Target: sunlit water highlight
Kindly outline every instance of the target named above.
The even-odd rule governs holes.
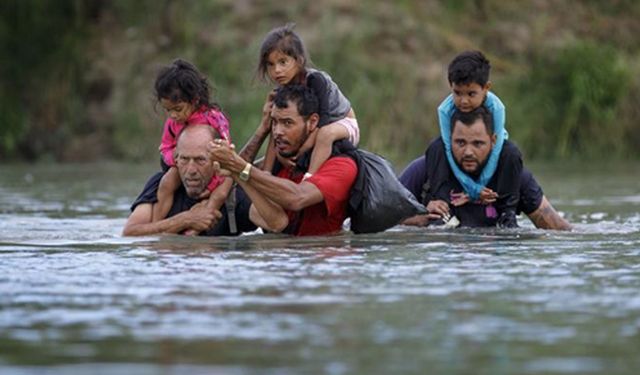
[[[296,239],[281,236],[250,234],[235,238],[190,238],[172,235],[125,239],[119,235],[130,203],[152,168],[111,165],[0,166],[0,372],[22,374],[146,373],[207,374],[319,373],[340,374],[362,373],[585,374],[637,374],[640,370],[640,194],[636,166],[589,172],[588,176],[542,168],[534,171],[554,204],[577,226],[571,233],[537,230],[523,217],[519,230],[443,230],[400,227],[375,235],[350,235]]]

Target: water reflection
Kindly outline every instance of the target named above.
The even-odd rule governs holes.
[[[557,204],[577,226],[572,233],[535,230],[524,218],[522,229],[445,230],[397,227],[381,234],[358,236],[347,234],[319,238],[293,239],[284,236],[250,234],[235,238],[191,238],[176,236],[121,238],[120,233],[129,203],[139,185],[118,182],[118,176],[97,172],[83,187],[69,190],[64,182],[49,182],[47,194],[35,187],[25,187],[23,182],[0,186],[0,370],[11,373],[133,373],[424,373],[426,368],[433,373],[637,373],[640,363],[636,356],[640,337],[640,266],[640,205],[638,192],[626,186],[627,196],[610,194],[600,198],[570,194],[559,195]]]

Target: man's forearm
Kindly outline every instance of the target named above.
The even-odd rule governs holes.
[[[148,223],[128,223],[123,230],[123,236],[140,236],[157,234],[162,233],[168,233],[177,234],[188,228],[187,223],[183,216],[188,212],[184,212],[177,215],[159,221]]]
[[[258,212],[262,222],[253,222],[257,225],[272,232],[282,232],[288,224],[288,216],[282,207],[259,192],[250,184],[241,180],[237,179],[236,180],[243,189],[252,202],[252,205]]]
[[[267,172],[256,168],[251,168],[248,184],[262,194],[286,210],[298,211],[313,204],[321,202],[324,199],[321,193],[314,184],[306,183],[298,184],[285,178],[274,176]],[[247,163],[241,159],[237,159],[230,168],[235,177],[237,176]]]

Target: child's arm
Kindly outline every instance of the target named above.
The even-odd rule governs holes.
[[[268,142],[264,160],[263,162],[262,169],[263,170],[267,172],[272,173],[273,168],[275,163],[276,156],[275,152],[276,154],[273,138],[274,137],[270,136]]]
[[[165,122],[160,145],[159,150],[165,163],[171,167],[175,166],[174,156],[174,152],[176,144],[176,124],[173,120],[169,118]]]
[[[253,162],[260,148],[271,131],[271,117],[270,115],[272,106],[272,102],[275,92],[271,91],[268,95],[263,108],[261,121],[252,137],[247,142],[243,147],[239,154],[243,159],[249,162]]]

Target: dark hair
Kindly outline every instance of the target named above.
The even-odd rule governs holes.
[[[273,51],[279,51],[295,59],[301,64],[304,71],[308,65],[309,59],[303,43],[300,37],[293,30],[295,27],[295,23],[289,23],[284,26],[278,27],[273,29],[267,34],[260,47],[260,58],[256,73],[259,78],[264,81],[268,81],[267,63],[268,57]]]
[[[493,126],[493,117],[489,110],[485,106],[481,106],[469,112],[462,112],[458,110],[455,111],[451,119],[451,132],[453,133],[455,127],[457,122],[461,122],[465,125],[470,126],[474,124],[478,119],[482,120],[485,126],[487,132],[491,137],[494,133]]]
[[[219,109],[218,104],[209,102],[211,89],[206,76],[200,73],[196,67],[188,61],[180,59],[176,59],[169,65],[162,68],[157,77],[154,85],[156,100],[167,99],[173,102],[183,101],[189,103],[196,103],[197,108],[202,106],[211,107]]]
[[[456,56],[451,62],[448,67],[448,78],[449,84],[465,84],[476,83],[484,87],[489,80],[489,76],[491,67],[488,59],[479,51],[465,51]]]
[[[299,113],[305,120],[314,113],[318,113],[319,109],[319,100],[313,91],[308,87],[300,85],[286,85],[277,89],[273,102],[277,108],[287,108],[290,101],[295,104]]]

